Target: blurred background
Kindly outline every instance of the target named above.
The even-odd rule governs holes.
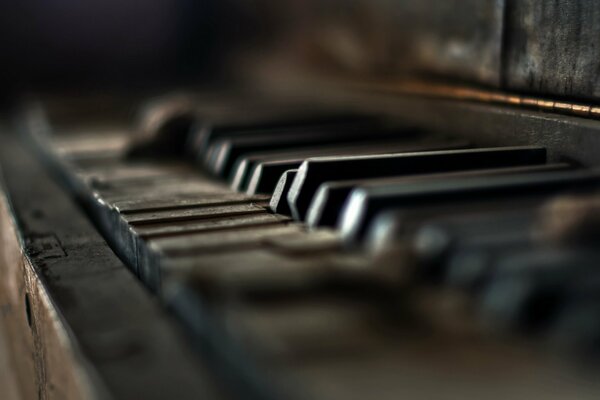
[[[135,85],[198,76],[201,66],[209,65],[216,47],[223,47],[226,33],[219,33],[219,7],[228,8],[225,2],[182,0],[151,0],[140,2],[132,2],[112,0],[95,0],[83,2],[75,0],[54,0],[46,1],[26,0],[21,2],[3,2],[0,6],[0,39],[4,71],[2,78],[6,87],[21,89],[33,86],[104,84]],[[236,24],[231,24],[228,29],[235,29]]]
[[[239,73],[248,68],[247,60],[272,61],[276,55],[295,59],[286,66],[308,65],[348,72],[381,76],[413,76],[465,82],[476,85],[578,98],[598,98],[597,63],[600,49],[593,44],[599,32],[600,5],[596,2],[577,0],[550,3],[532,0],[449,0],[442,2],[431,0],[220,0],[148,0],[143,2],[55,0],[24,0],[0,4],[0,48],[2,55],[4,92],[39,85],[154,85],[158,83],[196,80],[211,81],[234,69]],[[240,53],[245,61],[240,63]]]

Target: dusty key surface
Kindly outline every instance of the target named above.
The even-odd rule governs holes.
[[[365,184],[372,187],[377,185],[386,186],[418,181],[437,180],[465,177],[476,177],[506,175],[548,171],[563,170],[570,168],[570,164],[564,163],[546,164],[535,166],[513,167],[461,171],[432,174],[412,175],[395,178],[386,178],[344,181],[336,181],[323,183],[316,192],[307,213],[306,224],[313,228],[320,226],[332,227],[336,226],[344,205],[350,194],[355,188]]]

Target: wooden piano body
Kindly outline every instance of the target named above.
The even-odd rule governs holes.
[[[600,106],[598,102],[600,5],[582,0],[558,2],[500,0],[472,1],[328,1],[278,2],[262,0],[251,4],[231,1],[219,11],[237,18],[218,20],[224,27],[240,24],[240,35],[228,34],[227,51],[214,59],[219,80],[206,79],[144,90],[39,90],[34,96],[18,97],[3,115],[0,154],[3,175],[0,202],[0,397],[9,399],[318,398],[598,398],[597,370],[600,311],[595,287],[600,201],[596,186],[600,156]],[[303,184],[295,178],[328,157],[377,157],[411,152],[402,168],[413,168],[416,179],[395,176],[390,159],[376,172],[368,163],[323,168],[337,179],[317,178],[324,204],[337,210],[333,226],[321,227],[307,216],[315,206],[286,195]],[[437,243],[428,228],[460,232],[441,263],[469,272],[459,250],[472,257],[484,254],[505,286],[487,281],[484,289],[453,285],[448,275],[430,274],[429,248]],[[278,171],[268,182],[269,190],[249,189],[251,179],[268,180],[256,168],[245,173],[246,189],[231,190],[241,160]],[[346,227],[352,223],[351,199],[365,212],[392,196],[369,220],[367,238]],[[214,155],[197,143],[208,132],[216,132],[225,139],[210,139]],[[274,163],[291,161],[288,185]],[[509,275],[513,265],[532,272],[532,278]],[[274,192],[287,211],[272,213]],[[241,141],[229,132],[251,132]],[[345,202],[334,202],[334,193],[344,193]],[[220,153],[240,155],[221,162]],[[360,202],[360,196],[372,196],[373,203]],[[548,268],[547,274],[534,275],[536,268]],[[525,292],[541,303],[528,304]]]

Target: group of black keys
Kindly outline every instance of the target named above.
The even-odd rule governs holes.
[[[554,335],[566,344],[600,349],[600,256],[594,243],[598,236],[600,196],[594,192],[600,181],[600,171],[580,166],[556,156],[549,162],[546,149],[538,146],[484,147],[466,141],[394,126],[372,117],[345,116],[287,119],[247,124],[212,124],[197,120],[184,136],[186,142],[179,145],[210,174],[228,182],[234,190],[252,195],[266,194],[271,196],[270,207],[274,213],[288,215],[312,229],[327,227],[336,229],[349,251],[373,251],[394,256],[394,249],[407,248],[418,267],[418,277],[432,283],[465,290],[479,299],[495,323],[532,333],[551,327]],[[399,257],[395,262],[407,262],[406,257]]]

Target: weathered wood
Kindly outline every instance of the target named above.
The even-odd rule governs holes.
[[[540,1],[530,0],[508,0],[505,33],[505,46],[503,78],[508,89],[551,95],[596,98],[600,97],[600,47],[596,45],[600,34],[600,2],[581,0]]]
[[[3,135],[0,153],[14,218],[18,225],[12,228],[21,235],[24,256],[31,264],[20,269],[28,279],[24,287],[29,295],[30,312],[36,358],[40,357],[34,368],[38,377],[41,398],[70,398],[60,390],[76,390],[76,385],[62,386],[56,379],[65,380],[71,370],[93,382],[89,388],[92,394],[117,398],[195,398],[204,396],[213,398],[221,396],[205,365],[197,358],[193,357],[184,339],[164,314],[115,255],[73,201],[54,183],[40,163],[10,136]],[[69,358],[43,357],[61,348],[60,342],[75,350],[76,363]],[[18,326],[27,328],[20,334],[23,339],[29,336],[24,309],[24,292],[19,293],[20,322]],[[49,327],[50,321],[65,332],[57,343],[52,343],[53,334]],[[72,398],[87,397],[76,394]]]
[[[345,203],[352,191],[363,184],[384,186],[393,185],[399,182],[404,183],[451,179],[461,177],[477,177],[528,173],[569,169],[571,165],[564,163],[542,164],[535,166],[514,167],[491,169],[480,169],[451,172],[428,174],[377,179],[350,181],[332,181],[323,183],[316,192],[307,213],[306,223],[309,227],[314,228],[321,226],[335,227]]]
[[[60,320],[44,286],[37,275],[34,265],[23,252],[21,240],[5,189],[3,184],[0,193],[0,272],[2,276],[0,283],[0,306],[2,310],[0,318],[0,349],[3,369],[0,384],[0,393],[10,399],[77,399],[85,397],[101,398],[105,389],[101,383],[93,381],[93,373],[85,364],[74,342],[68,338],[66,328]],[[51,244],[52,236],[38,237],[38,243]],[[54,256],[61,256],[59,251]]]

